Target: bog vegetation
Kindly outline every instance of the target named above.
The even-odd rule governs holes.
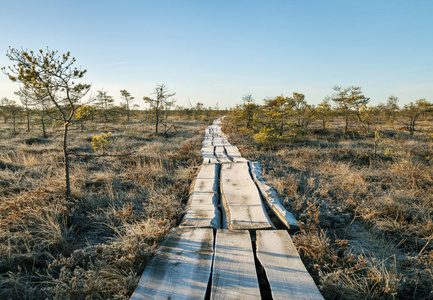
[[[158,244],[183,214],[191,183],[202,160],[199,154],[204,127],[221,113],[204,108],[199,102],[195,107],[174,109],[174,102],[165,85],[157,85],[154,94],[144,98],[151,104],[149,110],[139,110],[134,106],[138,101],[126,90],[119,91],[121,106],[115,105],[113,96],[106,91],[98,91],[94,99],[85,95],[90,86],[78,82],[84,79],[85,71],[74,68],[75,59],[68,53],[63,55],[48,50],[37,53],[11,49],[8,54],[16,65],[3,71],[14,81],[19,82],[17,96],[22,105],[14,100],[3,98],[0,104],[0,221],[0,299],[128,299],[134,290],[142,270]],[[158,106],[150,100],[155,95]]]
[[[295,93],[290,97],[281,96],[266,99],[264,105],[255,104],[251,95],[244,96],[243,103],[232,109],[223,122],[223,131],[229,134],[232,144],[238,145],[244,157],[250,160],[263,162],[267,179],[280,195],[284,205],[293,212],[301,223],[301,229],[294,237],[294,241],[306,265],[326,299],[433,299],[433,104],[422,98],[400,107],[396,96],[390,96],[385,103],[372,106],[359,87],[342,87],[336,86],[333,93],[316,106],[308,105],[303,94]]]
[[[136,100],[126,89],[117,92],[122,104],[116,105],[114,95],[100,89],[93,98],[88,95],[90,85],[84,83],[86,71],[75,67],[75,58],[55,51],[25,51],[11,48],[7,54],[15,65],[2,69],[17,86],[16,100],[2,98],[0,103],[0,299],[127,299],[134,290],[144,266],[160,241],[182,216],[192,180],[202,161],[199,152],[205,127],[215,118],[225,114],[223,131],[229,134],[232,144],[237,145],[245,158],[263,163],[267,179],[280,195],[284,205],[293,212],[301,223],[301,230],[294,235],[294,241],[306,265],[326,299],[433,299],[433,105],[425,99],[418,99],[401,106],[396,96],[391,96],[382,104],[372,105],[360,87],[335,86],[319,105],[308,104],[303,93],[266,98],[263,105],[256,104],[252,95],[246,95],[241,103],[229,111],[206,107],[201,103],[186,108],[176,106],[172,93],[165,84],[157,85],[153,93]],[[138,101],[148,104],[149,110],[137,110]]]

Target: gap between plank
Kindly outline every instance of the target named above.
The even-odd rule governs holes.
[[[222,204],[222,197],[220,185],[222,164],[216,164],[217,168],[216,176],[217,176],[216,180],[217,186],[218,199],[218,203],[216,205],[218,210],[220,214],[220,224],[219,228],[223,229],[225,228],[224,226],[225,214],[223,213]]]
[[[212,283],[213,271],[214,265],[215,255],[216,239],[217,229],[214,228],[213,231],[213,252],[212,257],[211,270],[207,287],[205,297],[204,299],[206,300],[210,300],[211,298]]]
[[[251,168],[251,164],[252,163],[248,162],[248,171],[251,178],[255,185],[257,190],[258,190],[263,207],[266,211],[271,222],[277,230],[290,230],[287,227],[280,219],[271,208],[265,199],[263,194],[252,174]]]
[[[273,300],[271,287],[267,277],[266,272],[257,255],[256,240],[256,230],[249,230],[250,235],[251,239],[253,253],[258,282],[260,291],[261,299],[264,300]]]
[[[224,150],[223,152],[231,162],[234,162],[234,160],[232,156],[229,156],[225,146],[223,146]]]
[[[219,165],[221,162],[218,158],[216,154],[216,146],[213,146],[213,154],[215,158]]]
[[[222,229],[227,229],[228,227],[227,214],[225,207],[225,205],[223,203],[223,195],[221,186],[222,170],[222,164],[218,164],[218,170],[217,174],[218,178],[217,177],[218,191],[219,196],[218,201],[218,208],[220,213],[221,219],[220,217],[221,222],[220,227]]]

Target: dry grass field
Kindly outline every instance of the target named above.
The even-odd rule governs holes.
[[[177,128],[167,136],[155,135],[153,124],[135,121],[130,124],[94,123],[88,121],[82,134],[78,127],[71,132],[70,151],[95,155],[91,145],[92,137],[111,131],[112,144],[105,153],[119,155],[99,157],[72,156],[71,169],[72,198],[67,201],[64,195],[64,173],[61,148],[62,131],[49,129],[49,138],[41,138],[39,127],[26,134],[24,124],[20,124],[19,133],[12,135],[11,123],[0,125],[0,299],[128,299],[137,284],[141,271],[159,243],[182,215],[196,169],[202,162],[199,152],[206,123],[176,119],[172,122]],[[419,123],[418,131],[412,137],[402,128],[402,124],[381,124],[380,135],[376,135],[376,155],[374,151],[375,133],[361,134],[354,131],[344,136],[342,132],[342,121],[336,118],[325,133],[311,126],[307,135],[295,137],[290,141],[265,147],[254,140],[252,133],[237,131],[231,125],[231,118],[226,116],[223,130],[229,134],[230,142],[239,147],[244,158],[263,163],[266,180],[278,191],[284,205],[301,221],[301,230],[292,237],[306,265],[326,299],[433,299],[433,139],[426,134],[431,120]]]
[[[136,121],[130,124],[98,123],[88,123],[86,131],[73,130],[70,135],[70,149],[75,152],[93,154],[91,142],[93,136],[111,132],[113,143],[106,153],[132,155],[96,157],[72,156],[71,168],[72,199],[64,200],[64,172],[61,148],[61,130],[54,132],[50,129],[48,139],[41,138],[39,127],[26,134],[23,123],[18,134],[12,136],[10,124],[0,124],[0,299],[127,299],[134,290],[146,261],[170,228],[176,225],[183,212],[190,185],[202,160],[199,153],[205,124],[197,121],[173,121],[177,130],[167,137],[153,135],[154,125]]]
[[[230,142],[240,148],[243,156],[252,161],[259,161],[264,165],[265,178],[278,192],[284,205],[295,214],[298,220],[302,222],[301,231],[294,235],[294,241],[306,265],[326,299],[433,299],[433,145],[431,137],[422,133],[429,128],[431,120],[419,123],[419,131],[412,137],[402,129],[402,124],[398,122],[394,125],[381,124],[381,135],[377,137],[377,150],[374,156],[374,133],[362,134],[351,132],[346,136],[342,135],[343,123],[338,119],[331,123],[327,134],[314,129],[314,123],[308,135],[294,139],[287,143],[265,147],[258,145],[251,135],[242,131],[236,131],[229,116],[226,120],[222,131],[229,132]]]

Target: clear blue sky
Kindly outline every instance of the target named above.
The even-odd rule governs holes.
[[[433,102],[433,0],[390,0],[363,1],[345,0],[325,1],[293,0],[269,1],[205,0],[115,1],[89,0],[85,1],[47,0],[0,0],[0,66],[11,65],[5,54],[9,46],[36,50],[48,46],[50,50],[69,51],[88,72],[83,81],[93,84],[93,93],[104,88],[120,102],[120,89],[127,89],[136,98],[135,103],[144,105],[143,96],[150,96],[156,84],[165,83],[171,92],[176,92],[177,105],[188,106],[188,99],[193,104],[201,102],[208,106],[230,107],[241,102],[242,95],[252,94],[257,103],[263,103],[263,98],[282,94],[290,96],[293,92],[304,93],[309,104],[318,104],[327,94],[332,94],[334,85],[361,86],[366,96],[371,98],[373,104],[386,101],[388,95],[397,95],[401,105],[423,97]],[[12,92],[18,90],[18,84],[10,82],[5,75],[0,74],[0,97],[16,98]]]

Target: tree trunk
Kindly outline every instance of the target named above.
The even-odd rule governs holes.
[[[247,109],[246,114],[247,118],[246,125],[246,129],[250,129],[251,128],[252,118],[251,114],[252,114],[249,109]]]
[[[415,119],[413,118],[411,118],[409,126],[410,131],[410,135],[412,136],[414,135]]]
[[[43,137],[46,138],[47,138],[45,123],[45,111],[43,111],[42,114],[41,120],[43,133]]]
[[[130,121],[130,115],[129,104],[127,104],[127,123],[131,122]]]
[[[28,109],[29,108],[26,108],[27,122],[27,132],[30,132],[30,113]]]
[[[157,106],[156,108],[156,118],[155,131],[157,135],[158,133],[159,117],[159,110]]]
[[[344,133],[346,134],[348,131],[348,112],[346,107],[345,112],[345,128]]]
[[[364,124],[363,123],[362,119],[359,113],[357,111],[356,114],[360,123],[364,130],[364,132],[368,132],[368,131]]]
[[[65,166],[65,177],[66,197],[69,199],[71,196],[70,177],[69,170],[69,157],[67,147],[67,138],[69,122],[65,122],[64,125],[63,147],[64,158]]]
[[[16,134],[16,114],[13,114],[13,133]]]
[[[283,134],[284,127],[284,123],[282,121],[279,132],[279,136],[282,136]]]

